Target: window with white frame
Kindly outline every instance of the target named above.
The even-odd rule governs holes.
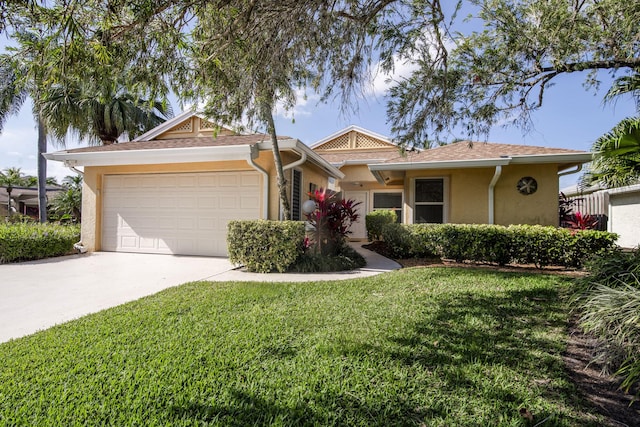
[[[445,180],[442,178],[423,178],[419,179],[415,179],[414,190],[414,223],[443,223],[445,220]]]
[[[396,223],[402,223],[403,213],[403,197],[402,192],[373,192],[373,210],[393,210],[396,214]]]

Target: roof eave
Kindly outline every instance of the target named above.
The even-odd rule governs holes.
[[[432,169],[444,169],[467,168],[474,168],[489,167],[509,164],[511,159],[512,158],[505,158],[484,159],[464,160],[431,161],[427,162],[411,162],[389,163],[384,163],[368,164],[370,171],[382,171],[387,170],[392,171],[409,170]]]
[[[278,148],[281,150],[291,150],[300,153],[306,153],[307,159],[331,176],[338,179],[342,179],[346,176],[340,170],[316,153],[310,148],[308,146],[297,139],[290,138],[285,140],[278,140]],[[271,141],[264,141],[258,144],[261,150],[271,150],[273,146]]]
[[[550,154],[528,155],[515,155],[511,156],[511,164],[542,164],[546,163],[571,164],[581,164],[590,162],[593,158],[593,153],[587,152],[582,153],[570,153]]]
[[[130,150],[73,153],[66,151],[43,154],[48,160],[59,161],[74,166],[104,166],[138,164],[159,164],[200,162],[204,161],[245,160],[251,155],[250,145],[236,145],[232,146],[202,147],[173,148]]]

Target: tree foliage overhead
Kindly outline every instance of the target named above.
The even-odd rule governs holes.
[[[186,99],[206,101],[209,112],[222,116],[266,119],[260,110],[275,101],[290,107],[295,101],[295,88],[304,87],[316,89],[327,99],[337,95],[345,98],[347,107],[368,83],[378,60],[383,71],[390,72],[400,63],[408,63],[413,72],[397,80],[388,95],[388,117],[398,142],[420,146],[446,130],[463,127],[470,135],[486,133],[494,124],[510,122],[527,130],[531,112],[542,105],[547,90],[564,74],[583,72],[586,84],[597,86],[599,70],[625,74],[640,66],[639,40],[640,3],[620,0],[464,0],[443,2],[439,0],[303,0],[299,1],[239,0],[166,0],[151,2],[144,0],[59,0],[44,2],[18,1],[2,9],[4,19],[8,8],[39,16],[42,21],[55,22],[64,42],[55,57],[64,78],[79,78],[87,74],[99,76],[110,70],[126,77],[129,90],[143,99],[153,99],[171,89]],[[2,23],[9,27],[15,19]]]
[[[584,71],[586,85],[597,85],[597,71],[602,70],[628,72],[640,66],[640,3],[620,0],[473,0],[466,4],[478,11],[470,20],[469,25],[482,25],[482,30],[463,33],[447,32],[448,54],[446,64],[418,60],[416,70],[407,78],[391,89],[387,115],[402,142],[425,141],[431,132],[439,133],[457,126],[463,126],[469,134],[486,134],[491,126],[499,122],[511,122],[525,129],[530,126],[530,114],[543,104],[545,93],[556,81],[559,75]],[[420,49],[418,58],[429,55],[429,46],[425,45]]]

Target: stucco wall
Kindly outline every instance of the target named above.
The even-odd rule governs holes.
[[[635,192],[619,194],[610,194],[609,199],[609,231],[619,234],[618,245],[628,248],[633,248],[640,245],[640,191]]]
[[[557,173],[557,164],[542,164],[540,165],[517,165],[505,167],[495,189],[495,223],[504,225],[517,224],[534,224],[558,226],[558,207],[559,179]],[[526,176],[531,176],[537,180],[538,188],[534,194],[528,195],[522,195],[517,190],[517,183],[519,179]]]
[[[513,165],[503,167],[501,175],[494,188],[494,223],[503,225],[524,224],[558,225],[558,178],[556,165]],[[489,214],[488,195],[488,188],[496,168],[470,168],[464,169],[409,171],[405,181],[405,200],[407,204],[405,214],[407,220],[412,222],[413,214],[412,206],[413,200],[413,179],[418,178],[439,177],[446,178],[449,190],[445,196],[448,200],[446,221],[450,223],[487,223]],[[519,179],[529,175],[538,181],[538,190],[534,194],[525,196],[519,193],[516,186]]]

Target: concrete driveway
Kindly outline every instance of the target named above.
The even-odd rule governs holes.
[[[233,265],[225,258],[99,252],[14,264],[0,265],[0,342],[28,335],[42,329],[152,294],[167,288],[191,281],[206,279],[213,280],[217,276],[233,269]]]

